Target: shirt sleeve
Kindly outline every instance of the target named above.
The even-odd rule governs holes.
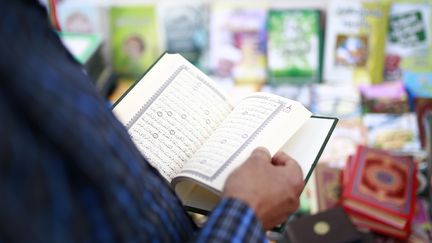
[[[247,242],[251,243],[258,242],[268,242],[263,229],[261,223],[257,218],[252,208],[251,208],[242,201],[234,199],[223,199],[216,207],[211,214],[201,230],[199,231],[194,239],[197,242]]]

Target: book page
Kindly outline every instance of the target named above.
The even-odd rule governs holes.
[[[271,154],[275,154],[289,138],[294,134],[296,130],[310,118],[311,113],[304,108],[300,103],[270,94],[260,93],[254,93],[243,100],[239,103],[212,135],[194,155],[183,167],[179,176],[173,180],[173,184],[179,182],[182,176],[192,178],[198,182],[209,185],[215,191],[221,191],[227,175],[235,168],[242,164],[249,156],[252,150],[259,146],[263,146],[270,150]]]
[[[292,137],[280,150],[283,151],[298,162],[302,170],[305,183],[311,175],[313,167],[315,166],[329,138],[337,122],[337,118],[320,117],[312,116]]]
[[[219,125],[232,109],[222,92],[215,87],[213,83],[198,70],[177,55],[166,54],[130,91],[116,106],[114,110],[121,121],[125,124],[132,139],[148,161],[152,165],[169,181],[182,167],[185,161],[189,160],[194,153]]]

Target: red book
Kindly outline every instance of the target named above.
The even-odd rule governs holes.
[[[372,217],[355,212],[345,208],[345,210],[349,217],[352,223],[358,227],[359,229],[363,228],[370,229],[377,233],[395,238],[404,240],[408,238],[411,232],[409,223],[402,229],[395,228],[391,226],[376,220]]]
[[[315,169],[316,184],[318,207],[318,211],[324,211],[328,209],[332,208],[339,204],[341,191],[341,169],[329,166],[325,163],[318,163]]]
[[[416,165],[411,156],[395,156],[384,150],[377,149],[361,146],[359,146],[350,169],[350,176],[347,177],[346,185],[343,190],[342,203],[344,207],[350,212],[355,212],[357,217],[361,215],[365,218],[383,225],[402,231],[410,231],[408,226],[413,217],[415,202],[415,195],[417,186],[416,171]],[[372,230],[379,231],[378,227],[369,224]]]
[[[345,166],[342,171],[341,182],[342,185],[341,186],[342,189],[347,187],[349,182],[349,179],[352,173],[352,170],[354,162],[354,155],[349,155],[346,162]]]

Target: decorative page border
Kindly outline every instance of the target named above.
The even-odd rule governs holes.
[[[193,170],[182,170],[179,172],[183,173],[187,173],[191,174],[208,181],[212,181],[222,173],[239,155],[264,129],[276,115],[283,111],[286,104],[282,101],[278,100],[279,101],[275,101],[280,104],[279,105],[267,118],[252,134],[223,164],[212,176],[208,176]],[[267,99],[267,97],[257,96],[251,96],[247,98],[254,98]]]
[[[131,119],[126,123],[126,127],[128,131],[140,118],[147,110],[159,97],[172,82],[179,76],[182,71],[187,71],[190,75],[195,77],[216,93],[219,96],[224,100],[227,101],[226,97],[219,92],[216,88],[212,86],[203,78],[199,75],[192,72],[190,68],[185,65],[181,65],[163,84],[151,97],[145,104],[141,106],[141,107],[135,115],[133,115]]]

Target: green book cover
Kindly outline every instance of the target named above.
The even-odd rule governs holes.
[[[388,34],[386,50],[386,60],[384,74],[386,80],[401,80],[405,71],[423,71],[430,72],[432,65],[432,3],[421,0],[417,1],[397,1],[392,4],[390,12]]]
[[[269,11],[267,25],[268,36],[267,43],[268,67],[269,83],[274,84],[300,84],[318,82],[320,78],[320,43],[321,39],[320,14],[318,10],[309,9],[287,10],[274,9]]]
[[[155,9],[153,5],[140,5],[138,6],[115,6],[111,8],[110,13],[111,42],[112,52],[112,58],[113,70],[120,75],[132,78],[137,78],[143,74],[161,54],[159,46],[158,28]]]
[[[357,0],[353,1],[331,0],[327,12],[326,35],[324,63],[324,80],[329,83],[366,84],[383,82],[383,77],[386,37],[388,26],[389,3],[387,0],[377,1],[363,1]]]

